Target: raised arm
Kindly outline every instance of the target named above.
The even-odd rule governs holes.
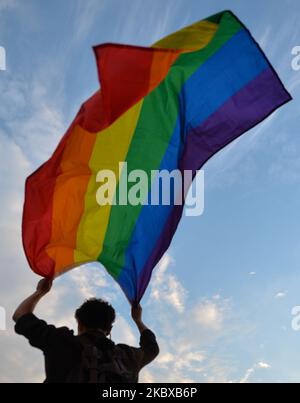
[[[133,304],[131,307],[131,314],[132,318],[137,326],[140,332],[140,333],[149,328],[143,323],[142,318],[142,308],[140,304],[136,305]]]
[[[29,313],[33,313],[34,310],[37,304],[43,296],[49,292],[52,286],[52,280],[46,279],[41,279],[38,284],[35,292],[21,303],[18,307],[13,315],[12,319],[16,322],[24,315]]]
[[[138,328],[140,332],[140,350],[142,354],[140,361],[140,369],[152,361],[159,353],[159,347],[156,340],[155,334],[143,323],[142,318],[142,308],[139,303],[139,305],[132,305],[131,310],[131,315]]]

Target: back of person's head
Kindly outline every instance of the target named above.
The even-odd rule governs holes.
[[[87,300],[76,310],[75,315],[77,321],[87,329],[100,329],[106,332],[110,332],[113,323],[115,319],[115,311],[113,307],[107,302],[101,299],[92,298]]]

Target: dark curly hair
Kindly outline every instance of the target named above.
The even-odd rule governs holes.
[[[101,299],[92,298],[87,300],[76,310],[75,314],[75,318],[84,326],[89,329],[101,329],[104,331],[109,331],[112,325],[115,320],[115,311],[113,307],[107,302]]]

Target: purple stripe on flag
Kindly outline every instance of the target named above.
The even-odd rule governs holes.
[[[282,105],[291,100],[291,96],[286,90],[272,68],[268,68],[256,78],[233,96],[226,102],[200,126],[190,129],[187,135],[186,145],[179,166],[180,171],[189,169],[194,171],[194,175],[203,165],[212,156],[235,139],[260,122]],[[145,265],[138,280],[138,301],[142,298],[152,273],[152,269],[160,259],[165,251],[169,246],[180,220],[184,206],[175,205],[172,209],[167,221],[163,229],[159,239]]]

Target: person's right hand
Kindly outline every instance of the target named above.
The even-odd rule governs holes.
[[[51,279],[43,278],[38,282],[36,290],[38,294],[44,295],[50,291],[52,286],[53,280]]]
[[[141,322],[142,320],[142,308],[140,304],[136,305],[132,304],[131,310],[131,314],[132,318],[135,322]]]

